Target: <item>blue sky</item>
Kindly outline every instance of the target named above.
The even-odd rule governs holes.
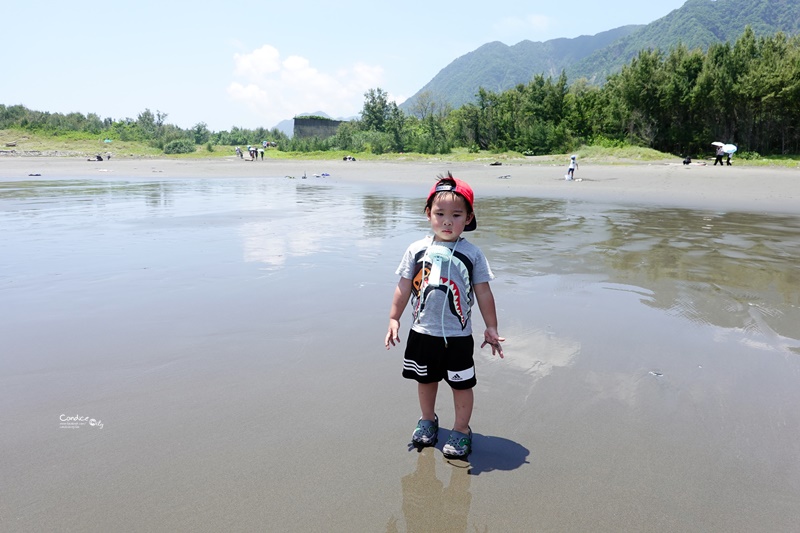
[[[299,113],[322,111],[335,118],[354,116],[361,110],[367,89],[381,87],[398,104],[414,94],[452,61],[488,42],[500,41],[511,46],[523,40],[543,41],[555,38],[591,35],[627,24],[646,24],[680,7],[686,0],[666,0],[658,3],[639,0],[613,0],[605,4],[594,0],[526,1],[511,0],[384,3],[372,0],[250,2],[231,4],[201,0],[190,2],[165,0],[61,1],[41,0],[35,3],[10,2],[3,7],[0,35],[0,104],[21,105],[40,111],[94,113],[103,118],[135,118],[146,108],[168,114],[166,121],[186,129],[204,121],[212,131],[272,126]]]

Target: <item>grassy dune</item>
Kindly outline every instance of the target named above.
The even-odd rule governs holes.
[[[85,135],[55,136],[18,130],[0,130],[0,154],[6,156],[88,157],[109,152],[116,158],[147,158],[192,159],[235,157],[233,146],[214,146],[210,152],[205,145],[199,146],[193,154],[166,155],[160,150],[141,142],[115,141],[106,144],[101,137]],[[433,155],[414,153],[386,154],[356,153],[341,151],[311,152],[285,152],[269,148],[265,153],[265,159],[284,160],[340,160],[348,154],[365,161],[442,161],[537,165],[566,164],[570,154],[561,154],[538,156],[525,156],[516,152],[497,153],[486,151],[472,153],[464,149],[457,149],[447,155]],[[604,164],[635,164],[663,162],[680,162],[680,157],[647,148],[632,146],[620,147],[583,146],[574,152],[578,157],[579,163]],[[771,157],[745,161],[734,156],[735,165],[760,166],[780,166],[800,169],[800,156]],[[713,151],[709,150],[708,158],[713,160]]]

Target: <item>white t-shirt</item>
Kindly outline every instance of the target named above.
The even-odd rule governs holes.
[[[462,237],[456,242],[433,241],[431,235],[413,243],[408,247],[396,272],[401,277],[412,280],[412,307],[414,322],[411,328],[420,333],[441,337],[471,336],[471,308],[475,300],[473,288],[475,284],[487,282],[494,278],[487,259],[479,248]]]

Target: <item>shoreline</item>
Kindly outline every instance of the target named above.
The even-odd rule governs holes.
[[[288,176],[337,182],[377,185],[408,185],[426,187],[439,175],[449,171],[473,185],[478,202],[481,196],[521,196],[608,203],[667,206],[699,209],[800,214],[800,172],[789,168],[736,166],[716,168],[712,165],[690,165],[668,162],[612,164],[592,164],[590,160],[583,162],[576,173],[574,182],[564,181],[566,165],[509,162],[496,166],[483,162],[411,161],[266,160],[251,162],[234,158],[193,160],[165,159],[116,159],[94,162],[76,158],[38,157],[0,158],[0,182],[76,178],[169,179],[203,178],[207,179],[271,177]]]

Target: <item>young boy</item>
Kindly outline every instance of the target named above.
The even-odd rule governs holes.
[[[502,338],[498,335],[495,304],[489,281],[494,278],[487,261],[480,249],[461,237],[462,232],[475,230],[476,222],[473,207],[473,192],[469,185],[449,174],[441,176],[428,195],[425,211],[433,234],[413,243],[408,247],[397,271],[401,277],[394,294],[385,344],[387,349],[399,342],[400,319],[407,302],[412,298],[413,320],[404,356],[403,377],[418,381],[418,396],[422,415],[412,436],[412,443],[417,446],[434,446],[438,437],[438,418],[434,411],[439,382],[444,379],[452,388],[455,408],[455,423],[449,439],[443,448],[444,457],[465,459],[472,451],[472,435],[469,424],[473,408],[473,391],[476,381],[473,357],[474,344],[471,325],[471,307],[476,299],[486,326],[482,347],[490,345],[493,353],[503,357]]]
[[[578,166],[576,159],[576,155],[571,155],[570,161],[567,174],[565,177],[566,180],[570,181],[574,180],[574,173]]]

